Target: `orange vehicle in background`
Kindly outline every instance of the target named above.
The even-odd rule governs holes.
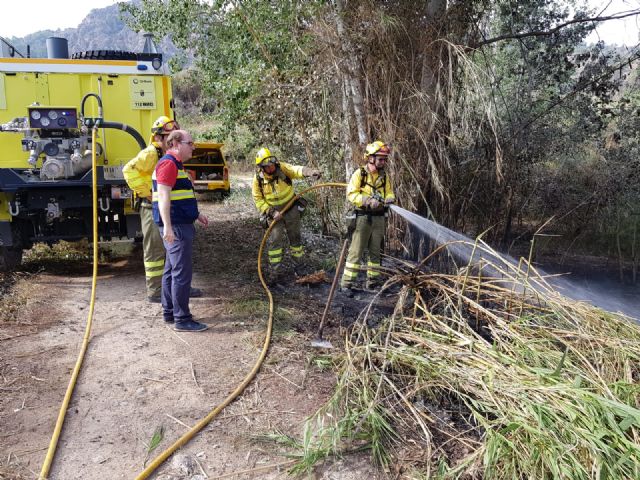
[[[191,177],[193,182],[195,191],[199,193],[211,193],[220,198],[226,198],[230,193],[229,170],[221,150],[223,144],[206,142],[207,143],[196,142],[193,157],[185,164],[185,168]]]

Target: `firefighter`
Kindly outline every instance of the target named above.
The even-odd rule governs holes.
[[[381,247],[385,232],[385,215],[389,205],[395,202],[395,197],[386,167],[387,161],[391,153],[389,146],[379,140],[367,145],[364,156],[366,164],[352,173],[347,189],[347,199],[353,206],[355,210],[355,225],[341,283],[342,290],[350,295],[355,284],[361,264],[365,250],[368,250],[367,275],[366,289],[374,289],[380,285]]]
[[[271,269],[271,280],[274,284],[278,278],[283,257],[285,243],[284,239],[285,231],[288,238],[292,257],[294,261],[296,273],[300,273],[304,255],[304,250],[301,239],[300,226],[300,215],[305,206],[306,202],[300,200],[282,215],[281,210],[295,195],[292,180],[308,177],[315,179],[320,178],[321,174],[319,170],[304,166],[297,166],[282,162],[272,155],[268,148],[261,148],[257,153],[255,161],[257,169],[252,188],[252,193],[255,204],[261,215],[260,220],[263,227],[267,228],[270,222],[279,220],[272,230],[271,243],[268,252],[268,258]]]
[[[139,209],[143,238],[143,254],[146,283],[147,300],[152,303],[161,303],[162,276],[164,269],[166,252],[157,226],[152,217],[152,175],[159,158],[165,154],[167,149],[166,139],[172,131],[179,129],[178,123],[166,116],[160,116],[152,125],[148,147],[140,151],[137,156],[128,162],[123,168],[123,173],[125,180],[137,198],[135,204]],[[202,291],[193,287],[189,296],[194,297],[202,296]]]

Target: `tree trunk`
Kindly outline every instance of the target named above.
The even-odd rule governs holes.
[[[368,138],[366,127],[366,120],[363,97],[359,75],[358,60],[358,56],[350,40],[345,28],[344,21],[345,12],[343,0],[336,0],[336,27],[341,44],[344,63],[346,67],[344,74],[346,88],[345,91],[348,101],[349,107],[353,109],[353,116],[356,128],[359,148],[362,149],[367,142]],[[349,159],[345,158],[347,171],[350,171]]]
[[[633,233],[631,247],[632,255],[632,282],[634,286],[637,282],[638,260],[638,250],[636,242],[637,242],[637,236],[638,216],[634,216],[634,222]]]
[[[624,283],[624,263],[620,237],[621,237],[621,221],[619,212],[618,211],[617,216],[616,229],[616,246],[618,257],[619,267],[619,271],[620,283]]]
[[[348,181],[354,168],[352,160],[353,156],[353,150],[354,140],[351,134],[354,117],[353,110],[351,107],[349,82],[345,74],[342,80],[342,113],[343,117],[341,134],[344,154],[343,157],[345,172],[345,179]]]

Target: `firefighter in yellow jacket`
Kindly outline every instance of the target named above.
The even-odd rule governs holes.
[[[391,152],[389,146],[380,141],[376,141],[366,146],[365,157],[366,163],[352,174],[347,189],[347,199],[355,208],[356,221],[340,287],[349,293],[355,284],[361,264],[365,250],[368,250],[367,275],[367,289],[373,289],[380,285],[381,247],[385,232],[385,214],[389,204],[396,202],[390,179],[387,173],[386,164]]]
[[[166,253],[158,227],[153,220],[152,213],[152,176],[159,158],[163,156],[167,149],[166,140],[169,134],[174,130],[180,129],[177,122],[165,116],[160,116],[152,125],[149,146],[139,152],[137,156],[128,162],[123,168],[123,175],[128,185],[135,194],[140,208],[140,214],[143,238],[143,254],[146,282],[147,300],[152,303],[160,303],[161,284],[165,263],[165,257]],[[198,289],[192,288],[189,296],[194,297],[201,296],[202,292]]]
[[[277,280],[279,268],[283,259],[285,242],[285,230],[289,240],[291,255],[296,265],[300,265],[304,257],[304,249],[302,243],[300,229],[300,210],[296,204],[283,214],[280,212],[295,195],[292,180],[308,177],[320,178],[321,171],[304,166],[297,166],[282,162],[272,155],[268,148],[263,148],[258,151],[255,161],[258,170],[253,182],[252,193],[255,204],[261,215],[260,220],[262,225],[266,227],[272,221],[279,220],[271,231],[271,243],[268,250],[268,258],[272,271],[272,281]]]

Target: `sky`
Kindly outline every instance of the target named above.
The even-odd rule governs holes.
[[[587,39],[588,42],[596,42],[604,39],[605,43],[632,46],[634,46],[640,43],[639,35],[640,25],[640,16],[634,16],[618,20],[612,20],[601,23],[596,29]],[[589,7],[596,9],[596,13],[600,16],[609,16],[621,12],[640,9],[640,0],[588,0]]]
[[[21,37],[42,30],[48,29],[52,30],[77,27],[92,9],[101,8],[115,4],[119,0],[4,0],[1,7],[0,24],[0,36],[7,38],[12,36]]]
[[[52,30],[76,27],[92,9],[105,7],[117,3],[118,0],[4,0],[1,7],[2,11],[0,18],[0,36],[7,38],[14,36],[21,37],[40,30],[50,29]],[[622,20],[608,21],[598,27],[597,32],[588,37],[588,41],[594,42],[603,39],[606,43],[633,46],[640,42],[639,38],[640,18],[636,17],[632,17]],[[640,0],[587,0],[591,7],[601,9],[609,5],[603,14],[608,15],[627,10],[640,8]]]

